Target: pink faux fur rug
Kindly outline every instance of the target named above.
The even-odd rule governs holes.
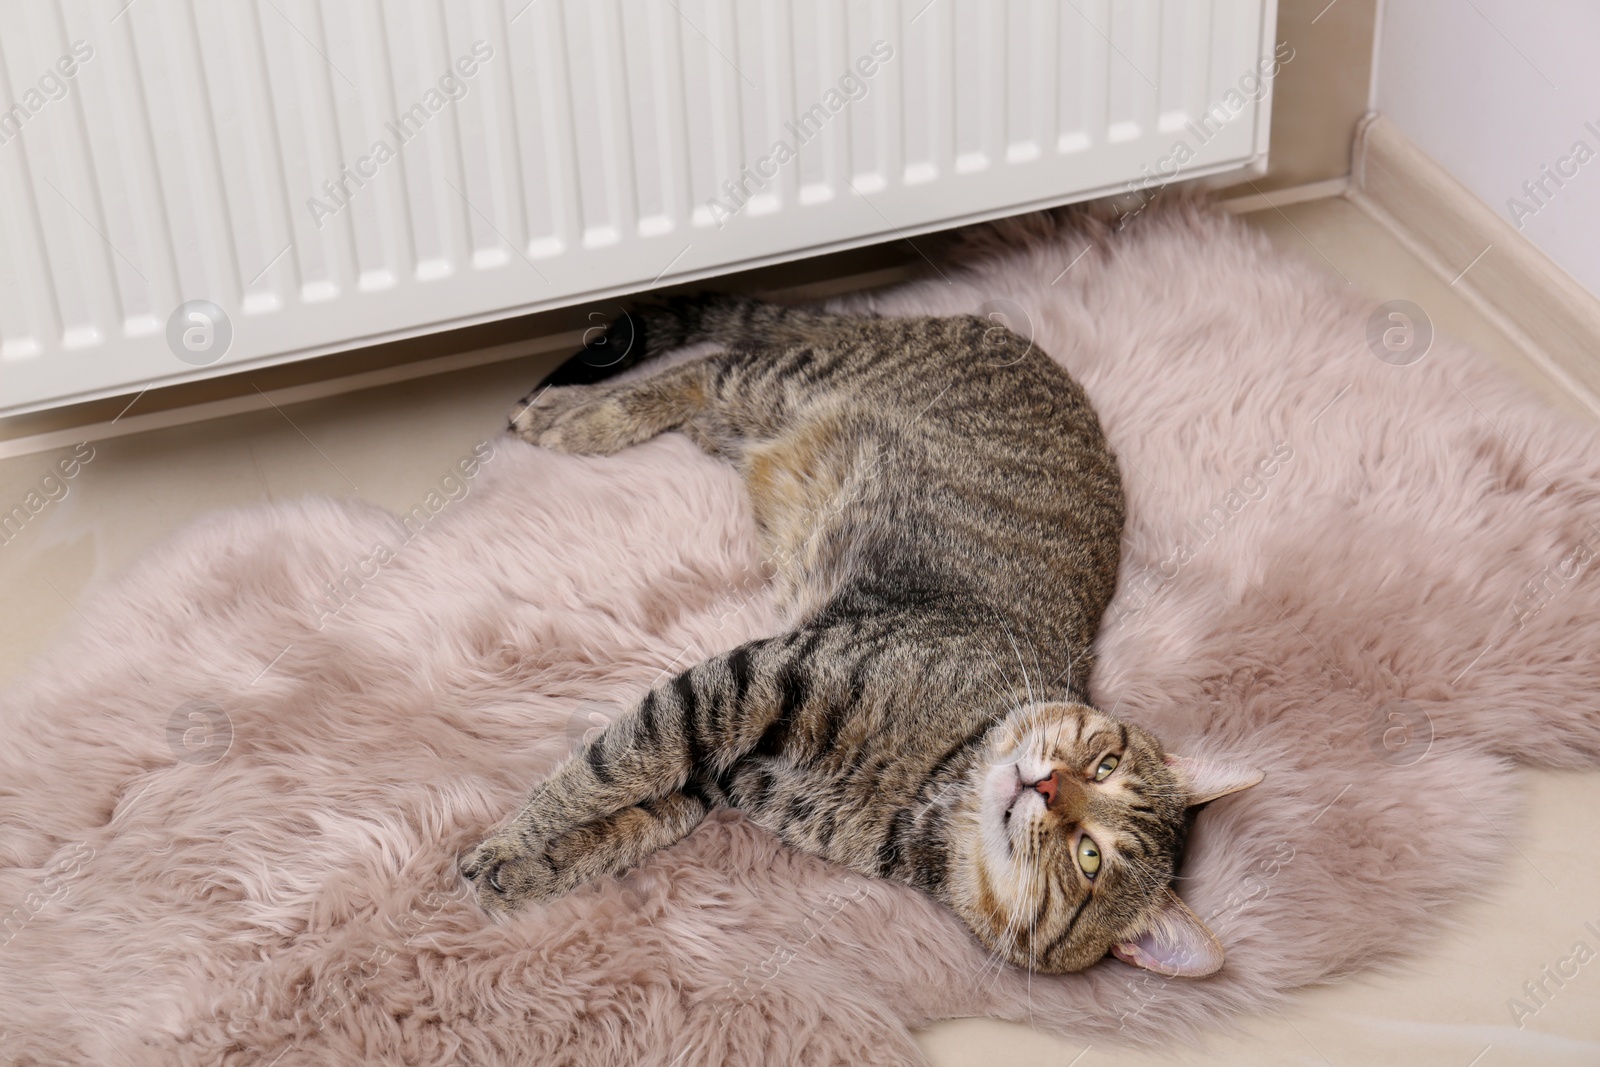
[[[1227,946],[1227,967],[1213,979],[1167,981],[1113,962],[1060,978],[994,966],[954,916],[908,888],[863,879],[785,849],[735,815],[720,815],[637,871],[495,926],[460,891],[454,864],[581,733],[671,668],[774,629],[736,476],[674,435],[607,459],[571,459],[498,438],[481,446],[404,527],[381,509],[327,498],[218,514],[183,531],[83,605],[84,614],[5,696],[0,724],[0,900],[12,908],[0,940],[0,1047],[17,1064],[905,1064],[922,1062],[907,1027],[954,1015],[999,1015],[1095,1042],[1175,1039],[1411,950],[1497,873],[1515,812],[1514,764],[1593,768],[1600,756],[1600,585],[1586,571],[1600,545],[1600,444],[1594,430],[1545,409],[1478,356],[1442,339],[1415,365],[1380,362],[1367,342],[1373,303],[1228,219],[1183,206],[1146,212],[1118,233],[1078,215],[1021,219],[973,234],[932,279],[850,303],[882,314],[1002,312],[1084,382],[1122,459],[1131,515],[1121,591],[1103,636],[1097,700],[1154,729],[1171,748],[1250,761],[1269,772],[1264,784],[1203,811],[1183,869],[1181,892]]]

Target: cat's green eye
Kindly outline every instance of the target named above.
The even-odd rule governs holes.
[[[1076,858],[1081,870],[1090,878],[1094,878],[1101,866],[1101,855],[1093,840],[1086,835],[1080,838],[1076,850]]]
[[[1100,762],[1095,771],[1094,776],[1095,781],[1103,781],[1113,772],[1120,762],[1117,757],[1108,755]]]

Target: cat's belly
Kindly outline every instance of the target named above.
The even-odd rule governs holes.
[[[871,496],[874,479],[882,476],[879,443],[861,434],[855,420],[840,408],[808,413],[780,436],[746,446],[739,463],[762,539],[765,562],[773,580],[775,603],[782,617],[793,622],[809,617],[831,599],[843,575],[843,562],[849,557],[850,528],[861,523],[872,506]]]

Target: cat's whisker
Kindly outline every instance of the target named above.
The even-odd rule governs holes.
[[[1045,672],[1039,658],[1037,643],[1024,635],[1022,639],[1029,647],[1031,657],[1033,661],[1035,674],[1041,681],[1041,687],[1045,680]],[[1070,693],[1070,683],[1072,659],[1072,649],[1065,649],[1064,653],[1067,661],[1067,670],[1066,674],[1067,688]]]
[[[1004,971],[1005,966],[1014,954],[1017,938],[1020,934],[1022,914],[1019,909],[1013,908],[1004,931],[994,954],[995,973],[991,987],[998,982]]]
[[[1010,910],[1006,925],[998,937],[978,975],[979,982],[986,976],[991,964],[995,967],[994,982],[997,983],[1014,951],[1016,940],[1021,930],[1022,913],[1020,909],[1014,906]],[[1015,888],[1024,890],[1016,899],[1027,900],[1026,888],[1034,870],[1030,866],[1012,870],[1012,881]]]
[[[1004,618],[996,615],[1012,647],[1027,690],[1030,704],[1035,703],[1037,699],[1034,694],[1032,684],[1015,639],[1009,625]]]
[[[1028,943],[1029,955],[1027,971],[1027,1001],[1029,1018],[1032,1019],[1031,980],[1036,964],[1037,928],[1037,916],[1042,912],[1042,908],[1031,910],[1029,914],[1029,939]],[[1036,881],[1040,883],[1036,888],[1044,889],[1042,876],[1036,876]]]
[[[1014,694],[1004,692],[996,679],[988,676],[982,676],[981,680],[994,692],[999,702],[1014,711],[1025,705],[1017,705],[1014,699]],[[1004,676],[1006,672],[998,657],[992,649],[986,645],[982,649],[996,668],[996,676]]]

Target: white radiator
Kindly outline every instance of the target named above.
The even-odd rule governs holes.
[[[0,414],[17,413],[292,360],[1024,210],[1249,165],[1265,153],[1267,100],[1260,73],[1293,56],[1273,55],[1271,0],[285,0],[7,0],[0,16],[0,170]]]

